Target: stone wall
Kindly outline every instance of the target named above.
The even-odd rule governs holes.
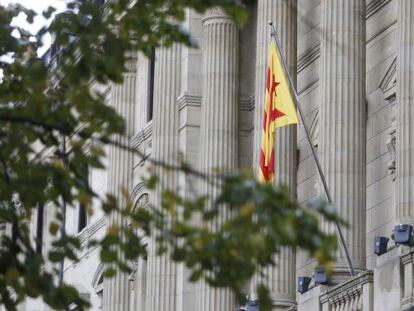
[[[366,63],[367,79],[366,83],[367,105],[367,153],[366,157],[367,167],[367,200],[366,204],[367,214],[366,238],[367,258],[367,268],[374,268],[374,255],[372,251],[373,237],[377,235],[390,235],[395,219],[395,170],[391,169],[392,153],[388,148],[394,148],[390,140],[395,136],[395,125],[396,110],[395,106],[396,78],[396,38],[397,34],[396,19],[396,1],[383,1],[383,7],[373,7],[378,11],[367,16],[367,52]],[[367,5],[369,9],[378,1],[373,1]]]

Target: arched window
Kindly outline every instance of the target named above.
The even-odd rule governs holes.
[[[134,210],[137,210],[142,208],[146,208],[149,203],[149,195],[146,188],[145,184],[141,182],[134,186],[133,191],[132,191],[130,200],[135,203],[134,204]]]
[[[103,266],[104,265],[100,264],[93,278],[92,282],[92,286],[97,297],[97,304],[98,310],[102,310],[103,306]]]
[[[137,210],[142,208],[146,208],[149,203],[149,195],[148,193],[144,193],[139,197],[134,206],[134,210]]]
[[[130,282],[131,297],[133,297],[130,302],[130,308],[133,310],[138,310],[142,309],[145,304],[146,290],[147,264],[147,257],[141,257],[137,259],[134,265],[134,268],[129,278]],[[135,201],[133,210],[136,211],[143,208],[147,208],[150,200],[149,195],[146,191],[144,184],[139,184],[134,188],[133,195],[133,200]]]

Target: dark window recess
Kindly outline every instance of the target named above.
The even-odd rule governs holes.
[[[78,224],[78,232],[82,231],[86,226],[87,224],[87,217],[86,208],[82,203],[79,207]]]
[[[155,49],[153,48],[151,52],[151,54],[149,66],[149,73],[148,94],[148,104],[147,117],[147,121],[151,121],[153,117],[153,113],[154,89],[154,82],[155,76],[154,78],[155,72]]]
[[[103,284],[103,272],[99,278],[97,285],[99,285]]]
[[[36,246],[36,251],[37,253],[41,253],[42,251],[43,240],[44,220],[44,204],[38,204],[37,211],[37,215],[36,234],[36,238],[35,242]]]
[[[79,202],[78,215],[78,232],[82,231],[87,225],[87,209],[86,205]],[[89,169],[87,165],[83,164],[81,167],[83,168],[81,172],[81,177],[85,185],[89,187]]]
[[[12,240],[15,244],[16,243],[18,238],[18,226],[17,221],[13,221],[12,226],[12,232],[11,230]]]
[[[11,238],[14,244],[15,243],[16,243],[18,238],[19,230],[17,219],[19,215],[21,212],[21,203],[17,197],[15,198],[13,198],[11,208],[12,206],[13,212],[13,220],[11,226]]]

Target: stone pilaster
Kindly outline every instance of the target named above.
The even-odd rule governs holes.
[[[182,60],[181,94],[178,100],[180,115],[180,152],[188,164],[197,169],[199,165],[199,149],[200,115],[203,73],[201,69],[203,48],[183,47]],[[191,273],[184,263],[177,264],[177,298],[176,311],[196,311],[197,288],[197,284],[188,281]],[[187,9],[185,21],[183,23],[183,27],[188,30],[194,40],[201,44],[203,35],[202,20],[204,14],[198,13],[192,9]],[[182,196],[187,199],[192,199],[196,196],[195,189],[198,190],[199,178],[188,174],[181,173],[179,177],[179,189]],[[182,218],[182,209],[179,214]]]
[[[414,2],[409,0],[398,0],[398,55],[397,59],[398,63],[397,82],[397,130],[396,147],[397,151],[396,166],[397,196],[396,194],[397,216],[398,221],[402,223],[409,223],[414,224],[414,125],[414,56]]]
[[[156,52],[154,96],[153,134],[152,139],[153,146],[152,157],[157,160],[169,163],[173,163],[178,160],[179,143],[178,139],[179,123],[179,114],[177,99],[180,93],[181,73],[181,46],[176,44],[168,48],[159,48]],[[175,311],[176,305],[176,265],[169,257],[169,255],[157,256],[155,241],[151,240],[149,245],[148,264],[146,311]],[[177,190],[178,180],[178,173],[173,171],[166,172],[160,167],[155,167],[156,174],[158,175],[160,183],[153,196],[153,203],[156,208],[160,208],[161,200],[161,192],[166,189]]]
[[[146,125],[148,121],[149,90],[150,76],[150,59],[141,52],[139,52],[137,61],[136,88],[137,92],[136,96],[137,100],[136,101],[137,107],[135,115],[135,134],[142,130]]]
[[[296,52],[297,30],[297,0],[258,0],[257,23],[256,68],[256,78],[255,129],[253,166],[258,169],[265,97],[265,89],[268,49],[271,39],[269,21],[274,23],[278,37],[281,43],[282,52],[285,57],[292,79],[296,82],[296,68],[297,56]],[[275,309],[286,309],[295,304],[295,280],[296,258],[294,249],[283,248],[275,259],[277,266],[268,269],[266,283],[270,288]],[[292,199],[296,198],[297,145],[296,139],[297,135],[296,126],[289,126],[277,129],[276,134],[275,154],[276,158],[275,169],[275,183],[287,186]]]
[[[365,268],[365,234],[366,160],[366,120],[365,85],[365,1],[357,0],[322,0],[322,9],[321,68],[320,81],[321,95],[320,118],[320,143],[319,148],[322,168],[325,174],[335,207],[339,214],[350,226],[343,229],[344,237],[354,266],[357,271]],[[340,279],[349,276],[347,262],[344,254],[341,250],[337,256],[337,262],[335,266],[335,277]],[[325,227],[333,232],[333,227]]]
[[[124,136],[117,135],[113,138],[115,142],[124,145],[129,145],[129,140],[134,131],[134,114],[136,94],[136,55],[131,55],[131,57],[127,62],[127,67],[130,71],[124,74],[124,81],[120,84],[113,84],[111,87],[111,103],[116,112],[124,118],[126,127]],[[132,186],[133,158],[133,153],[112,145],[109,150],[109,168],[108,191],[118,198],[119,206],[122,207],[126,202],[123,192],[123,189],[131,190]],[[122,311],[129,307],[129,274],[118,272],[115,277],[104,280],[104,296],[103,309],[106,311]],[[114,213],[109,216],[108,226],[114,225],[121,226],[126,226],[126,220],[122,218],[119,213]]]
[[[234,21],[219,8],[214,8],[207,11],[203,20],[204,38],[203,70],[204,74],[201,114],[200,142],[201,146],[200,158],[201,170],[208,173],[217,168],[225,172],[234,171],[237,167],[237,149],[238,85],[238,30]],[[210,288],[205,282],[200,282],[198,292],[198,311],[217,310],[233,310],[235,306],[235,301],[231,292],[227,290]],[[202,182],[201,191],[213,199],[217,197],[219,189]],[[216,224],[212,225],[212,228],[225,220],[227,216],[225,210],[220,214]]]

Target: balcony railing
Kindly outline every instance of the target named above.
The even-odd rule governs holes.
[[[320,302],[322,306],[322,311],[373,311],[373,271],[368,271],[335,287],[323,293],[320,298]]]

